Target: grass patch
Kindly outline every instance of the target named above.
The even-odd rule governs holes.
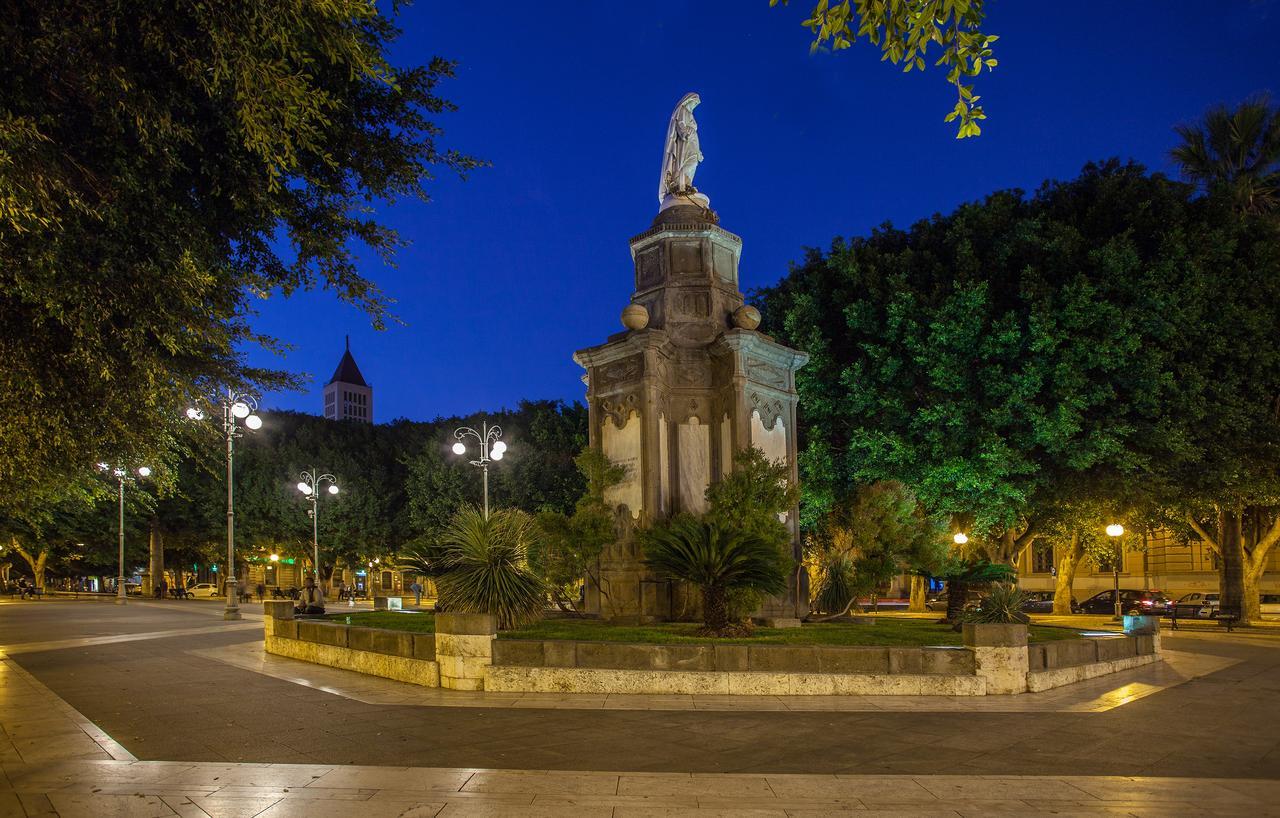
[[[386,611],[360,612],[332,614],[326,616],[326,619],[340,623],[354,626],[423,633],[433,633],[435,629],[434,615],[425,613]]]
[[[870,624],[838,623],[814,623],[787,629],[757,628],[752,637],[721,639],[697,636],[700,623],[668,623],[639,626],[616,626],[594,620],[548,619],[518,630],[503,632],[499,638],[522,640],[567,640],[620,642],[654,644],[747,644],[879,646],[957,646],[962,644],[962,635],[931,620],[911,619],[883,619]],[[1029,629],[1029,641],[1042,642],[1079,637],[1079,630],[1033,625]]]

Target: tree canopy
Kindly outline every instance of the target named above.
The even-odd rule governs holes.
[[[435,89],[452,74],[452,63],[436,58],[424,66],[396,67],[386,56],[399,31],[371,1],[225,3],[51,0],[7,4],[0,19],[0,285],[0,451],[0,479],[12,487],[4,502],[20,504],[87,475],[96,461],[158,464],[174,451],[182,410],[217,384],[264,387],[291,384],[292,376],[247,366],[244,344],[276,345],[251,330],[253,300],[320,286],[366,311],[377,326],[389,319],[390,299],[358,270],[354,255],[361,244],[389,262],[401,240],[367,205],[374,200],[427,196],[425,185],[436,167],[465,174],[478,161],[440,146],[438,116],[453,108]]]
[[[758,294],[768,331],[812,354],[811,363],[798,373],[806,493],[828,498],[857,483],[899,479],[934,513],[950,514],[993,561],[1010,563],[1069,504],[1104,499],[1121,507],[1269,490],[1277,475],[1275,397],[1280,391],[1280,364],[1271,341],[1280,330],[1280,259],[1267,227],[1192,196],[1192,187],[1114,161],[1087,166],[1077,180],[1046,183],[1033,196],[1007,190],[902,230],[887,225],[865,238],[836,241],[828,253],[813,252],[782,283]]]

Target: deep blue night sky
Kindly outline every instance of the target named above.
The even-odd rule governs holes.
[[[442,118],[445,144],[493,162],[464,182],[444,176],[431,184],[432,203],[402,202],[383,209],[383,217],[412,242],[391,270],[370,259],[363,269],[395,298],[402,325],[377,333],[362,314],[320,291],[264,303],[254,327],[296,346],[284,361],[256,350],[250,360],[314,375],[309,392],[266,395],[264,406],[320,413],[320,389],[338,363],[345,333],[374,392],[376,420],[423,419],[513,405],[522,398],[582,398],[581,372],[569,356],[619,330],[618,315],[632,291],[628,238],[646,229],[655,213],[659,164],[668,116],[685,91],[701,93],[697,116],[705,159],[695,179],[728,230],[743,236],[742,288],[772,284],[811,246],[826,247],[834,236],[861,234],[886,221],[904,225],[1000,188],[1033,188],[1043,179],[1072,177],[1086,161],[1120,155],[1168,172],[1173,124],[1197,119],[1210,105],[1280,88],[1280,0],[989,2],[988,32],[1000,35],[997,71],[976,81],[989,117],[980,138],[958,141],[942,118],[954,103],[954,91],[937,70],[903,75],[866,42],[838,54],[808,55],[809,34],[800,25],[811,0],[771,10],[766,0],[588,4],[556,1],[472,4],[419,1],[402,12],[397,63],[422,62],[437,54],[458,61],[458,76],[440,89],[460,110]]]

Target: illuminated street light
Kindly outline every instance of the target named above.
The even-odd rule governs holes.
[[[962,532],[957,532],[953,537],[953,542],[958,545],[963,545],[967,543],[969,539],[966,534]]]
[[[126,482],[134,482],[127,469],[120,467],[112,468],[106,463],[98,463],[98,468],[104,472],[108,472],[118,481],[118,523],[119,575],[117,579],[117,595],[114,603],[122,605],[127,604],[127,598],[125,580],[125,564],[124,491]],[[150,477],[152,471],[149,467],[143,466],[136,470],[138,476],[144,478]]]
[[[489,518],[488,479],[488,462],[502,460],[508,446],[501,440],[502,430],[498,425],[489,427],[485,421],[480,432],[468,427],[461,427],[455,430],[454,435],[457,440],[451,449],[458,455],[465,455],[468,450],[464,441],[468,437],[474,438],[480,446],[479,459],[468,461],[473,465],[481,468],[483,475],[483,506],[485,519]]]
[[[259,430],[263,420],[253,412],[257,407],[257,399],[247,394],[238,394],[229,388],[225,397],[221,399],[227,459],[227,562],[228,568],[225,581],[226,605],[223,616],[224,620],[239,620],[241,616],[239,609],[234,554],[234,484],[233,479],[234,439],[242,434],[237,429],[237,421],[243,421],[244,426],[250,430]],[[191,407],[186,410],[186,416],[192,421],[202,421],[205,415],[199,407]]]
[[[315,577],[317,586],[321,585],[320,565],[318,547],[318,498],[320,487],[328,482],[328,491],[331,495],[335,495],[339,492],[335,477],[329,473],[317,475],[318,470],[313,467],[310,471],[305,471],[300,475],[302,479],[297,485],[298,490],[303,493],[312,505],[309,514],[313,521],[313,549]]]
[[[1108,536],[1113,538],[1114,551],[1113,556],[1113,585],[1114,621],[1122,621],[1122,606],[1119,591],[1119,570],[1122,553],[1120,546],[1120,539],[1125,533],[1124,527],[1116,522],[1106,526],[1105,530]]]

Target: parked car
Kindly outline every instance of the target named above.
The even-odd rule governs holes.
[[[1148,614],[1162,616],[1170,612],[1170,600],[1158,591],[1148,591],[1129,589],[1120,589],[1121,613],[1129,615]],[[1114,590],[1105,590],[1079,604],[1077,612],[1091,614],[1108,614],[1114,612]]]
[[[948,594],[945,590],[941,592],[928,595],[926,599],[926,607],[928,611],[946,612],[948,605]],[[968,607],[973,605],[979,600],[981,595],[978,591],[971,588],[969,589],[964,607]]]
[[[1260,600],[1261,615],[1265,616],[1280,616],[1280,594],[1262,594]]]
[[[190,597],[199,598],[208,598],[221,596],[216,585],[211,583],[199,583],[188,588],[187,592]]]
[[[1023,593],[1026,599],[1021,607],[1022,612],[1033,613],[1052,613],[1054,608],[1055,591],[1028,591]],[[1076,600],[1072,597],[1071,604],[1072,612],[1076,612],[1079,606]]]
[[[1174,605],[1174,617],[1181,619],[1210,619],[1220,606],[1220,594],[1215,592],[1191,592],[1180,597]]]

